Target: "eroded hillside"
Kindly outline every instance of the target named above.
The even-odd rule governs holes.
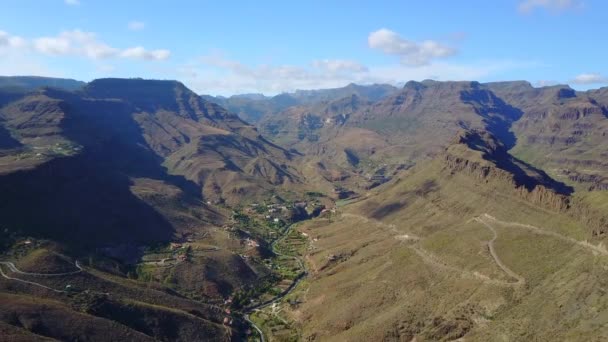
[[[194,93],[179,82],[132,79],[100,79],[75,90],[18,86],[0,89],[0,249],[0,297],[9,304],[0,310],[0,332],[16,339],[103,340],[254,340],[387,341],[487,340],[600,340],[608,338],[603,318],[607,303],[604,292],[608,255],[604,242],[608,227],[605,156],[608,102],[605,89],[579,93],[565,86],[535,88],[526,82],[409,82],[401,89],[378,85],[282,94],[270,99],[256,94],[219,99],[236,108],[230,111]],[[257,115],[259,130],[234,113]]]
[[[290,221],[308,217],[308,212],[294,208],[293,201],[308,199],[302,177],[294,165],[294,154],[262,138],[255,128],[219,106],[202,99],[178,82],[134,79],[103,79],[91,82],[81,90],[71,92],[55,88],[27,89],[18,87],[0,91],[0,212],[2,216],[0,242],[2,253],[0,294],[6,304],[0,312],[3,328],[13,336],[67,340],[237,340],[245,339],[250,328],[241,311],[230,313],[233,307],[240,309],[272,286],[278,286],[291,280],[271,268],[269,242],[285,230]],[[285,207],[276,213],[241,214],[243,205],[255,202]],[[241,292],[242,302],[227,300]]]
[[[603,291],[608,259],[608,253],[602,242],[567,203],[576,200],[563,185],[551,180],[544,174],[507,155],[503,147],[490,135],[467,131],[437,157],[416,166],[352,204],[345,206],[333,217],[305,224],[300,230],[315,240],[306,256],[311,269],[309,285],[290,300],[298,305],[284,305],[290,317],[301,324],[304,340],[347,340],[428,341],[465,339],[472,341],[507,340],[590,340],[607,338],[607,331],[599,322],[607,304]]]

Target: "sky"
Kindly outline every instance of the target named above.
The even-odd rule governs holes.
[[[457,1],[433,0],[359,0],[242,1],[130,0],[0,0],[0,75],[33,75],[71,78],[86,81],[104,77],[135,77],[161,79],[176,79],[200,94],[227,95],[246,93],[262,93],[270,95],[293,90],[340,87],[352,83],[364,84],[379,83],[402,84],[410,80],[475,80],[479,81],[526,80],[537,86],[566,83],[579,90],[608,86],[608,72],[605,15],[608,11],[608,0],[479,0]]]

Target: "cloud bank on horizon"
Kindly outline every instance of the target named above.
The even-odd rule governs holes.
[[[129,47],[122,49],[111,46],[99,40],[95,33],[74,29],[75,30],[64,31],[54,36],[44,36],[31,39],[26,39],[22,37],[10,34],[4,31],[0,31],[0,48],[11,50],[18,50],[29,53],[37,53],[49,56],[77,56],[97,60],[97,59],[118,58],[133,58],[143,60],[164,60],[168,59],[170,55],[170,51],[165,49],[148,50],[140,46]]]
[[[131,37],[123,33],[103,34],[81,29],[62,29],[56,34],[21,34],[0,26],[0,57],[5,60],[4,66],[0,66],[0,74],[33,74],[68,77],[86,80],[103,76],[179,79],[198,92],[225,95],[250,92],[273,94],[301,89],[341,87],[349,83],[401,83],[411,80],[433,79],[442,80],[478,80],[513,79],[512,74],[533,74],[559,66],[540,58],[523,56],[515,47],[513,56],[474,45],[476,37],[488,32],[466,32],[455,26],[452,30],[429,30],[430,34],[424,34],[424,27],[410,34],[387,25],[368,29],[367,37],[361,32],[351,38],[354,54],[350,51],[331,51],[326,54],[322,46],[308,54],[284,59],[288,63],[277,63],[275,58],[244,58],[242,52],[234,57],[233,49],[215,45],[196,50],[196,43],[178,45],[175,39],[166,40],[173,32],[149,34],[155,27],[142,11],[140,18],[123,21],[122,32],[131,32]],[[547,20],[564,16],[567,12],[580,13],[589,6],[581,0],[524,0],[514,2],[513,13],[532,24],[540,15]],[[608,84],[608,78],[604,76],[605,70],[572,70],[571,75],[562,75],[562,80],[548,81],[553,74],[530,79],[534,84],[543,85],[567,82],[583,87]],[[90,2],[78,0],[63,0],[64,4],[73,11],[86,10]],[[294,39],[293,45],[286,48],[307,49]],[[155,44],[170,46],[150,49],[143,46]],[[227,38],[226,45],[241,43]],[[145,42],[128,43],[135,39],[141,39]],[[260,37],[262,43],[269,38]],[[71,65],[78,65],[78,72]]]

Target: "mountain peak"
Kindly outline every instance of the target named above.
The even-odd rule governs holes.
[[[404,89],[421,90],[427,87],[426,86],[424,83],[423,83],[416,81],[411,80],[413,81],[409,81],[404,85]]]

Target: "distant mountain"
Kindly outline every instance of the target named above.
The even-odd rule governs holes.
[[[56,78],[32,76],[0,76],[0,88],[22,88],[26,90],[32,90],[44,87],[51,87],[71,91],[80,89],[84,87],[86,83],[84,82],[71,79]]]
[[[515,139],[508,130],[513,121],[517,120],[521,114],[477,82],[443,82],[426,81],[407,83],[404,88],[374,102],[358,96],[351,96],[327,103],[308,106],[292,107],[279,114],[268,116],[258,124],[262,132],[285,146],[291,146],[308,155],[314,155],[340,167],[349,167],[373,174],[380,170],[385,173],[411,165],[441,151],[460,129],[485,129],[504,140],[507,145],[512,145]]]
[[[180,217],[180,212],[164,204],[186,202],[240,203],[273,193],[282,186],[296,185],[300,181],[297,171],[290,164],[291,154],[261,137],[255,128],[216,104],[205,101],[178,82],[131,79],[102,79],[93,81],[77,93],[48,89],[25,94],[4,104],[0,109],[0,188],[3,194],[10,194],[0,206],[4,224],[27,234],[50,237],[68,243],[77,241],[79,245],[163,241],[187,231],[197,219]],[[220,219],[205,205],[194,205],[209,224]],[[35,211],[38,215],[25,215],[29,211]]]
[[[297,99],[302,104],[308,104],[334,100],[352,95],[356,95],[367,99],[371,101],[376,101],[385,97],[395,92],[397,88],[391,85],[385,84],[359,85],[353,83],[341,88],[313,90],[297,90],[290,95]]]
[[[109,78],[96,80],[72,90],[49,87],[0,86],[0,302],[0,335],[25,341],[43,336],[64,340],[242,340],[258,338],[247,314],[270,340],[426,341],[563,340],[603,340],[605,333],[598,326],[598,312],[608,304],[605,288],[608,222],[608,88],[581,92],[564,85],[537,88],[524,81],[483,83],[471,81],[409,81],[399,88],[379,85],[300,91],[268,97],[256,93],[225,97],[198,96],[178,81]],[[314,216],[314,220],[290,224]]]
[[[19,340],[33,340],[39,334],[63,340],[220,340],[245,340],[248,325],[240,319],[229,315],[216,305],[237,291],[257,284],[267,278],[268,268],[256,260],[245,260],[241,243],[247,233],[227,226],[234,225],[232,209],[251,202],[304,193],[301,176],[294,165],[293,154],[261,137],[255,128],[216,104],[202,99],[179,82],[135,79],[101,79],[90,82],[82,90],[70,91],[47,87],[31,91],[0,89],[0,248],[3,262],[0,269],[18,279],[0,277],[0,301],[7,303],[0,311],[0,331]],[[64,275],[50,278],[14,273],[4,260],[18,261],[20,269]],[[195,237],[198,244],[176,248],[170,247],[170,242],[193,242]]]
[[[252,93],[248,94],[239,94],[231,96],[231,98],[235,98],[236,99],[241,98],[251,100],[263,100],[268,99],[268,97],[260,93]]]
[[[348,165],[371,172],[387,164],[396,168],[422,160],[441,151],[459,129],[484,129],[495,136],[518,157],[534,165],[548,170],[551,175],[576,186],[601,189],[608,188],[608,165],[602,161],[608,154],[608,110],[608,90],[602,89],[586,92],[577,92],[564,85],[535,88],[525,81],[503,82],[482,84],[475,82],[439,82],[428,80],[421,82],[409,82],[400,90],[384,98],[372,101],[357,97],[348,97],[332,102],[292,106],[277,114],[265,116],[258,124],[263,134],[286,146],[291,146],[305,153],[317,155],[344,166]]]
[[[605,88],[586,92],[577,92],[565,84],[539,88],[534,88],[528,84],[520,82],[512,83],[491,83],[484,85],[489,89],[522,112],[521,118],[514,123],[512,130],[517,139],[512,152],[516,156],[546,170],[554,176],[581,187],[592,189],[608,189],[608,163],[603,161],[608,157],[608,105]]]
[[[220,104],[232,112],[236,113],[245,120],[249,122],[255,123],[262,119],[263,117],[276,114],[292,106],[303,105],[312,105],[324,102],[328,102],[352,95],[356,95],[363,98],[373,101],[378,100],[396,91],[396,87],[387,84],[357,85],[352,83],[344,87],[331,89],[309,90],[298,90],[292,93],[284,93],[271,97],[266,97],[260,94],[251,94],[235,95],[228,98],[216,97],[205,95],[203,97],[208,100]]]

